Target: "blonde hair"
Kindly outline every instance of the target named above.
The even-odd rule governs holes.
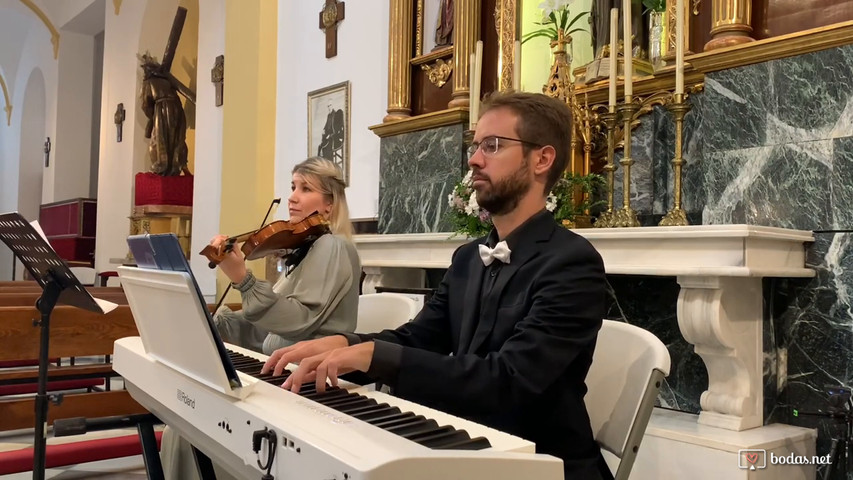
[[[292,174],[300,174],[311,187],[324,195],[331,204],[331,210],[328,219],[332,233],[352,240],[353,229],[350,220],[345,191],[346,185],[340,170],[333,162],[319,157],[310,157],[293,167]]]

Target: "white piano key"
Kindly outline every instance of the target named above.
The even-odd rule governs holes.
[[[391,479],[478,478],[501,479],[519,478],[562,479],[562,462],[554,457],[536,454],[532,443],[502,432],[364,387],[342,382],[347,390],[425,417],[467,432],[472,439],[481,436],[489,439],[492,448],[472,451],[431,449],[276,386],[247,377],[247,382],[254,382],[249,395],[241,399],[214,390],[147,355],[139,337],[129,337],[115,342],[114,368],[125,379],[132,396],[231,473],[239,478],[258,478],[257,456],[251,451],[252,432],[265,428],[273,429],[279,437],[273,471],[275,479]],[[228,348],[261,361],[266,360],[266,356],[227,344]]]

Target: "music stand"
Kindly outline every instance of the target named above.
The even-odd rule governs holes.
[[[13,212],[0,215],[0,241],[6,244],[16,257],[43,289],[43,293],[37,301],[36,306],[41,315],[40,321],[35,324],[41,328],[40,335],[38,386],[35,404],[35,415],[33,480],[41,480],[45,478],[45,462],[48,402],[47,390],[47,377],[50,315],[56,304],[60,303],[103,314],[104,310],[83,286],[49,244],[29,222],[17,212]]]

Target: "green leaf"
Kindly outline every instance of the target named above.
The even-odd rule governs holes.
[[[545,37],[553,41],[556,37],[556,31],[540,30],[535,32],[531,32],[527,34],[522,37],[522,44],[526,43],[527,41],[537,37]]]
[[[642,0],[642,4],[649,10],[657,12],[664,12],[666,9],[666,0]]]
[[[581,12],[576,16],[566,25],[563,27],[566,29],[570,28],[573,25],[580,19],[585,16],[589,14],[589,12]],[[568,13],[568,11],[565,12]]]

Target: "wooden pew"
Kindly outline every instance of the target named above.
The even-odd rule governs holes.
[[[129,336],[137,336],[138,332],[129,307],[125,302],[110,313],[102,315],[69,306],[57,305],[51,315],[49,354],[50,358],[105,356],[112,355],[115,340]],[[0,362],[38,359],[40,330],[33,325],[33,319],[39,318],[40,314],[34,306],[28,305],[18,306],[0,306],[0,346]],[[86,417],[93,418],[146,412],[126,393],[126,390],[67,394],[60,405],[50,405],[48,423],[58,418]],[[34,397],[0,397],[0,431],[32,427],[34,423]],[[53,382],[90,378],[103,378],[115,375],[110,363],[51,366],[48,371],[48,381]],[[28,367],[0,369],[0,387],[36,383],[38,376],[37,363]],[[232,310],[240,310],[240,304],[228,304]]]
[[[88,287],[94,296],[120,304],[116,309],[104,316],[69,306],[57,305],[51,316],[49,355],[54,357],[112,356],[115,339],[139,335],[122,288],[101,287]],[[40,329],[33,325],[33,320],[40,316],[34,305],[41,292],[36,284],[22,285],[16,281],[12,286],[0,286],[0,304],[5,303],[13,304],[0,307],[0,362],[6,362],[38,358]],[[124,389],[98,392],[65,393],[59,406],[51,403],[48,410],[48,425],[60,419],[82,417],[89,419],[148,413]],[[47,446],[47,466],[59,466],[139,454],[141,450],[137,434],[112,438]],[[35,396],[17,396],[0,397],[0,431],[32,428],[35,422]],[[66,380],[104,378],[114,374],[110,363],[81,365],[49,366],[48,379],[51,386]],[[27,471],[33,464],[33,447],[0,453],[0,475]],[[34,384],[38,378],[38,368],[37,364],[21,368],[0,369],[0,387],[25,383]],[[234,310],[240,309],[240,305],[228,305]],[[159,432],[155,435],[159,447]]]
[[[0,306],[35,306],[36,302],[41,297],[41,292],[9,292],[0,288]],[[108,293],[93,294],[94,297],[121,305],[127,305],[127,299],[124,292],[110,292]]]
[[[68,306],[58,305],[51,314],[49,353],[51,357],[75,357],[112,355],[115,339],[138,335],[129,307],[123,304],[105,316]],[[40,317],[35,307],[1,306],[0,311],[0,344],[5,345],[0,351],[0,361],[11,361],[38,358],[40,329],[33,326],[33,319]],[[102,392],[65,394],[60,405],[49,405],[48,424],[59,418],[85,417],[90,418],[146,412],[122,389]],[[5,412],[0,418],[0,431],[28,428],[34,426],[34,397],[17,397],[0,398],[0,411]],[[48,371],[48,380],[52,382],[72,379],[105,377],[113,375],[111,364],[100,364],[59,366],[51,365]],[[38,368],[32,367],[0,370],[0,386],[37,382]]]

